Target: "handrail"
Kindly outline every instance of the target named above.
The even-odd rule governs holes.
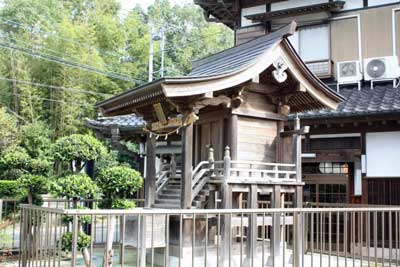
[[[270,166],[287,167],[295,167],[295,164],[279,163],[260,162],[254,161],[243,161],[233,160],[232,159],[231,164],[239,164],[256,165]]]
[[[375,211],[379,212],[400,211],[400,206],[375,207],[365,207],[343,208],[286,208],[248,209],[153,209],[139,208],[128,210],[107,209],[93,210],[49,208],[25,204],[21,204],[20,208],[59,213],[67,215],[76,215],[80,216],[85,215],[131,215],[154,214],[164,214],[177,215],[182,214],[186,215],[203,214],[213,214],[240,215],[244,212],[248,214],[272,214],[276,213],[280,214],[283,213],[287,214],[292,213],[307,213],[330,212],[359,212],[368,211],[372,212]]]
[[[164,188],[168,181],[171,173],[171,165],[169,164],[163,164],[158,172],[157,171],[156,178],[156,192],[157,194]]]
[[[191,200],[192,202],[209,180],[210,174],[210,170],[208,167],[209,162],[207,161],[201,161],[192,172],[192,189]]]

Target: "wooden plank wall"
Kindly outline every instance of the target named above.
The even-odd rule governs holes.
[[[238,121],[238,160],[245,160],[269,162],[275,162],[276,150],[277,125],[276,121],[255,118],[239,116]]]

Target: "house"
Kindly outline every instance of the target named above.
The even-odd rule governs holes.
[[[335,203],[391,204],[400,205],[400,101],[399,84],[400,70],[399,66],[400,46],[400,1],[388,0],[381,1],[373,0],[330,1],[326,0],[300,1],[296,0],[282,1],[196,0],[205,11],[206,17],[211,21],[223,22],[234,30],[237,45],[274,31],[291,20],[296,20],[298,24],[298,31],[289,38],[291,43],[310,70],[334,90],[341,94],[346,100],[335,110],[300,113],[301,124],[310,126],[310,132],[303,137],[303,180],[306,184],[304,193],[305,201]]]

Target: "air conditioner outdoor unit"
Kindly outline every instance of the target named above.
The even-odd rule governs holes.
[[[360,62],[356,60],[352,61],[348,61],[338,62],[337,65],[337,79],[339,84],[353,83],[357,83],[362,80],[362,75],[360,69]]]
[[[388,56],[390,57],[368,58],[364,60],[364,76],[365,80],[369,81],[380,80],[393,80],[399,78],[400,74],[400,69],[397,56]]]
[[[340,87],[340,85],[347,84],[357,84],[360,91],[361,87],[362,74],[360,70],[360,62],[356,60],[353,61],[348,61],[338,62],[337,65],[337,90],[339,93]]]

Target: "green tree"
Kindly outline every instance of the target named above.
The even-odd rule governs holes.
[[[0,153],[7,149],[9,146],[14,145],[16,144],[18,135],[17,122],[17,120],[11,115],[7,113],[5,108],[4,107],[0,107]]]
[[[84,167],[88,161],[93,160],[97,160],[102,154],[106,153],[106,149],[100,141],[93,137],[88,135],[73,134],[73,135],[68,136],[61,138],[53,145],[52,152],[54,159],[59,161],[68,163],[71,172],[79,173]]]
[[[28,203],[31,205],[35,203],[41,202],[42,198],[41,200],[40,194],[42,194],[47,193],[48,185],[49,180],[45,177],[40,175],[24,174],[18,180],[19,183],[21,187],[25,189],[27,192]]]

